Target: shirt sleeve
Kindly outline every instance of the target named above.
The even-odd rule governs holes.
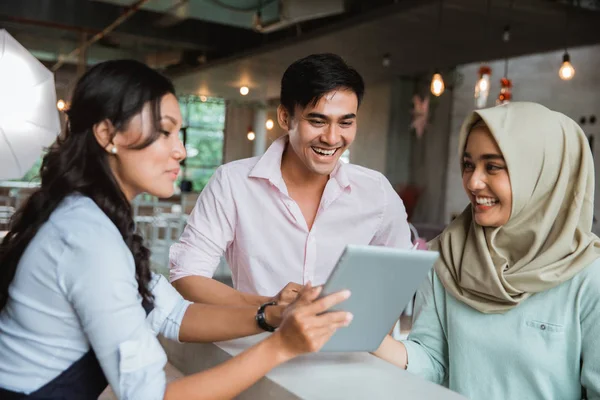
[[[580,319],[582,340],[581,347],[581,384],[587,393],[587,399],[592,400],[600,400],[600,305],[600,268],[593,267],[595,270],[588,274],[587,278],[584,282],[582,288],[583,290],[580,297]]]
[[[134,259],[118,233],[99,228],[87,235],[73,235],[60,263],[59,283],[66,297],[79,317],[83,330],[113,391],[119,399],[138,400],[146,400],[163,399],[166,386],[164,367],[167,360],[166,355],[146,318],[146,314],[142,306],[135,274]],[[167,302],[160,292],[157,297],[158,303],[157,316]],[[93,242],[88,238],[93,237]]]
[[[221,258],[233,239],[235,230],[236,210],[232,195],[231,187],[223,166],[220,166],[200,195],[179,241],[171,246],[170,253],[170,278],[171,282],[184,277],[194,275],[212,277],[218,266]]]
[[[411,232],[407,220],[407,214],[403,203],[400,197],[393,188],[385,176],[381,175],[380,180],[384,200],[383,211],[379,228],[375,235],[371,241],[371,245],[408,249],[412,247],[411,242]]]
[[[417,292],[415,304],[414,324],[408,339],[401,342],[406,346],[408,363],[407,370],[437,384],[443,384],[446,379],[447,371],[448,349],[447,339],[443,328],[441,316],[445,315],[445,308],[443,299],[436,298],[436,292],[433,287],[439,284],[440,296],[443,296],[443,289],[434,272],[430,272],[428,278]]]
[[[179,341],[179,332],[184,315],[191,302],[184,299],[166,279],[161,275],[153,273],[153,278],[150,284],[151,291],[154,296],[154,308],[146,318],[155,335],[160,334],[169,339]]]

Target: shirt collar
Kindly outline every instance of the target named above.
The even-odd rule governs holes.
[[[289,140],[287,133],[274,141],[260,158],[256,164],[249,173],[248,177],[267,179],[276,186],[283,181],[281,170],[281,165],[282,157]],[[337,164],[331,174],[330,178],[335,180],[342,188],[346,188],[351,187],[347,172],[347,167],[344,162],[338,160]]]

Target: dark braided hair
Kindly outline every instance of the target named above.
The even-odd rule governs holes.
[[[126,130],[131,119],[140,113],[145,105],[149,103],[153,114],[154,132],[142,143],[133,148],[140,149],[146,147],[159,137],[160,103],[164,95],[175,92],[172,83],[165,77],[140,62],[129,60],[115,60],[98,64],[85,73],[78,82],[73,94],[66,130],[49,149],[43,159],[40,171],[41,185],[11,219],[10,230],[0,245],[0,311],[7,304],[9,286],[15,275],[18,264],[29,243],[66,196],[78,193],[91,198],[110,219],[118,229],[134,257],[139,292],[145,305],[153,304],[153,297],[147,286],[151,278],[149,258],[150,252],[144,245],[142,237],[134,233],[134,224],[131,205],[116,180],[109,166],[107,153],[98,142],[93,131],[95,125],[106,120],[110,121],[117,132]]]

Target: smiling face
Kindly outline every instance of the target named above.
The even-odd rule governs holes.
[[[131,200],[137,195],[144,192],[162,198],[170,197],[174,191],[174,183],[180,171],[180,161],[184,159],[186,155],[185,149],[179,137],[182,119],[178,102],[175,96],[167,93],[160,101],[160,134],[157,139],[148,146],[141,149],[134,148],[152,135],[155,126],[150,103],[146,104],[141,113],[132,118],[124,131],[117,133],[112,140],[112,145],[106,146],[110,154],[109,163],[115,176],[127,198]],[[113,147],[116,147],[116,154],[110,153]]]
[[[295,160],[293,164],[302,168],[311,175],[328,176],[334,169],[341,155],[352,143],[355,137],[357,128],[356,117],[358,106],[358,100],[356,94],[350,90],[339,89],[327,93],[314,105],[310,104],[303,108],[297,105],[293,118],[282,105],[278,110],[278,117],[281,127],[289,133],[289,144],[286,156]]]
[[[483,227],[498,227],[507,223],[511,216],[512,204],[512,192],[510,180],[505,160],[496,142],[488,129],[485,125],[478,123],[469,134],[463,156],[463,186],[472,204],[475,222]]]

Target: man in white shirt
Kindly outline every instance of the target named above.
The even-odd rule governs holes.
[[[300,286],[310,281],[317,285],[324,283],[346,245],[353,244],[410,248],[410,232],[403,203],[386,178],[379,172],[339,161],[340,156],[353,142],[357,129],[357,113],[364,91],[364,83],[359,73],[334,54],[316,54],[296,61],[284,73],[281,86],[281,104],[278,108],[278,123],[288,134],[276,140],[263,156],[231,162],[220,167],[200,195],[179,243],[173,245],[170,252],[171,271],[170,275],[173,285],[189,300],[214,304],[258,305],[277,300],[290,301]],[[231,267],[234,289],[212,279],[223,253]]]

